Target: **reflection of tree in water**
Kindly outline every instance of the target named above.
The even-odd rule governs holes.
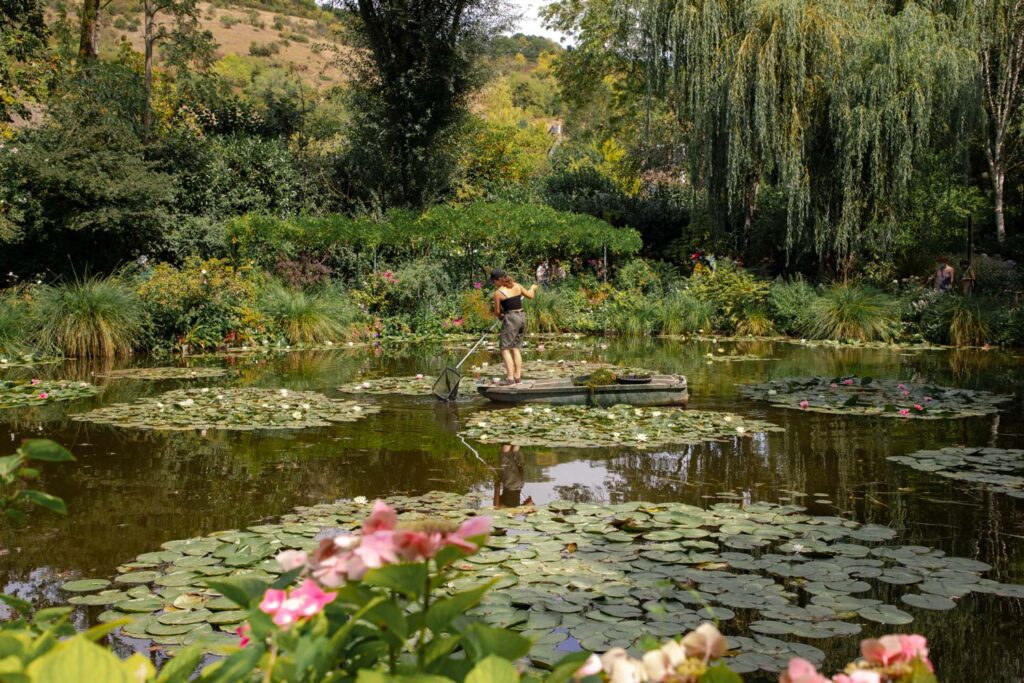
[[[578,484],[559,485],[554,487],[558,499],[568,501],[579,503],[595,503],[604,502],[605,498],[603,490],[599,488]]]

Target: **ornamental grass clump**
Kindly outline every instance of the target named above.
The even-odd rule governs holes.
[[[868,341],[890,341],[898,335],[900,320],[897,302],[883,293],[872,289],[843,283],[835,285],[821,294],[810,306],[809,316],[804,326],[807,337],[822,339]]]
[[[37,333],[40,345],[50,347],[68,357],[110,357],[130,355],[142,335],[146,319],[142,302],[138,295],[117,278],[89,278],[57,285],[43,285],[34,293],[39,324]]]
[[[29,347],[29,340],[34,316],[31,308],[22,298],[9,294],[0,295],[0,356],[16,356],[25,353]]]
[[[709,301],[703,300],[684,290],[680,290],[669,294],[662,303],[660,311],[661,316],[660,325],[661,334],[671,336],[711,333],[713,329],[715,312],[714,304]]]
[[[351,324],[358,317],[353,306],[340,294],[328,290],[314,294],[285,287],[279,284],[272,284],[265,289],[261,296],[260,308],[280,329],[288,343],[294,345],[315,345],[338,341],[347,338]]]

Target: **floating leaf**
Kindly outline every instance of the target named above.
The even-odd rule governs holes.
[[[66,591],[73,592],[92,592],[104,589],[110,586],[110,581],[103,579],[82,579],[72,581],[62,584],[61,588]]]
[[[157,367],[153,368],[127,368],[109,371],[95,376],[110,379],[129,379],[154,381],[208,379],[222,377],[227,375],[227,370],[223,368],[211,367]]]
[[[102,391],[100,387],[88,383],[68,380],[35,379],[22,381],[0,380],[0,409],[42,405],[57,401],[66,401],[94,396]]]

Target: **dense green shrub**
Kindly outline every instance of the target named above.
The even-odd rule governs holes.
[[[713,332],[715,309],[713,303],[697,298],[692,292],[685,290],[677,290],[667,295],[662,303],[661,309],[660,332],[665,335],[709,334]]]
[[[281,332],[290,345],[318,345],[356,336],[351,327],[364,319],[358,307],[339,291],[330,289],[315,294],[287,288],[277,282],[265,287],[260,296],[259,307]]]
[[[38,337],[41,348],[51,348],[69,357],[109,357],[129,355],[139,343],[146,324],[146,316],[141,300],[133,290],[117,278],[90,278],[58,285],[46,285],[38,287],[33,294],[39,322]]]
[[[645,293],[660,292],[662,283],[660,275],[646,259],[635,258],[628,261],[618,269],[615,275],[615,283],[620,289]]]
[[[900,328],[898,301],[877,290],[844,283],[833,285],[812,302],[805,325],[805,333],[808,337],[820,339],[853,340],[864,341],[875,340],[890,341],[898,335]]]
[[[1002,296],[1007,295],[1012,298],[1013,294],[1018,291],[1024,290],[1024,271],[1013,261],[982,254],[974,257],[972,264],[977,276],[975,292],[981,294],[990,294],[996,296]],[[957,272],[957,279],[962,276],[962,272]]]
[[[179,269],[169,264],[159,264],[146,273],[138,287],[138,291],[153,322],[154,332],[158,343],[175,340],[179,345],[202,349],[225,343],[250,343],[265,335],[268,330],[267,320],[257,308],[258,285],[262,276],[247,267],[236,268],[228,260],[214,259],[203,261],[191,257]]]
[[[749,272],[723,259],[718,264],[714,271],[707,269],[701,270],[688,280],[688,289],[696,298],[712,305],[715,311],[715,329],[724,333],[745,332],[750,326],[747,321],[753,316],[759,328],[766,311],[769,283],[757,279]]]
[[[768,308],[778,330],[788,335],[799,336],[806,332],[809,322],[811,307],[818,295],[814,288],[802,278],[799,277],[788,282],[780,280],[773,282],[770,288],[768,298]]]

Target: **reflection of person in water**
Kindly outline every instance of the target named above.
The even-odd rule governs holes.
[[[494,503],[495,508],[512,507],[518,507],[532,504],[531,497],[522,502],[521,496],[524,485],[524,461],[518,445],[507,444],[501,447],[499,465],[495,480]]]

